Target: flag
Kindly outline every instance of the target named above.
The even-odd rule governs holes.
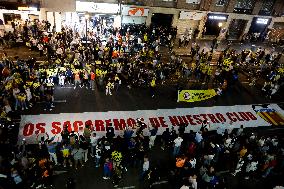
[[[216,91],[213,89],[210,89],[206,90],[184,90],[178,91],[178,98],[177,102],[192,102],[201,101],[212,98],[213,97],[217,95]]]

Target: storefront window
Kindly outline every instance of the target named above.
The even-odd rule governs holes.
[[[263,0],[263,3],[261,9],[259,13],[259,15],[264,15],[268,16],[272,14],[273,8],[275,1],[276,0]]]
[[[238,13],[251,14],[256,1],[257,0],[237,0],[237,1],[234,8],[234,12]]]
[[[11,22],[17,20],[21,20],[21,15],[19,14],[8,13],[4,13],[3,15],[5,23],[6,24],[11,24]]]
[[[217,0],[216,5],[217,6],[223,6],[227,4],[228,0]]]

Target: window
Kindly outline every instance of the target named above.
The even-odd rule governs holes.
[[[255,0],[237,0],[237,2],[235,6],[235,8],[242,9],[253,9],[253,8],[255,4]]]
[[[186,0],[186,3],[191,4],[200,4],[201,0]]]
[[[227,4],[228,0],[217,0],[216,5],[217,6],[223,6]]]
[[[254,7],[255,3],[256,0],[237,0],[237,1],[234,8],[234,12],[238,13],[251,14]]]
[[[259,13],[259,15],[263,15],[268,16],[272,15],[273,8],[275,1],[276,0],[263,0],[263,3]]]

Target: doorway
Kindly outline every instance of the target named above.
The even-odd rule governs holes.
[[[172,26],[173,14],[166,14],[158,13],[154,13],[153,15],[152,13],[151,24],[151,25],[155,26],[159,26],[170,27]]]
[[[247,20],[237,19],[233,19],[230,24],[229,27],[228,32],[229,30],[228,34],[229,34],[228,38],[232,40],[238,40],[243,34],[245,28],[246,28],[248,20],[247,22]]]

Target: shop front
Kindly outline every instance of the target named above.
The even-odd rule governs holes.
[[[18,10],[14,10],[0,9],[0,29],[7,31],[13,31],[13,27],[16,27],[21,24],[22,26],[26,20],[30,20],[31,21],[35,20],[39,20],[39,11],[37,11],[37,8],[32,8],[32,6],[29,10],[28,7],[24,8],[25,7],[19,7]]]
[[[80,32],[85,31],[85,28],[88,28],[89,31],[92,30],[99,32],[109,28],[112,27],[116,28],[121,27],[121,16],[119,15],[120,11],[120,8],[118,4],[101,3],[76,1],[76,15],[71,16],[71,21],[69,15],[69,20],[67,19],[66,18],[65,23],[76,23],[76,25],[72,27],[76,27],[77,30],[82,31]]]
[[[241,37],[244,33],[244,28],[246,28],[248,21],[249,20],[239,19],[232,19],[229,25],[227,36],[229,40],[237,40],[241,38]]]
[[[216,14],[208,13],[206,22],[205,23],[204,27],[202,32],[203,36],[208,36],[217,37],[223,33],[225,33],[225,31],[223,27],[226,23],[228,18],[228,15],[222,14]]]
[[[197,32],[193,32],[199,30],[199,26],[201,21],[204,17],[206,14],[203,12],[194,12],[184,11],[180,11],[179,20],[178,18],[177,24],[178,34],[183,34],[187,32],[188,31],[192,31],[192,33],[195,33],[196,36],[199,33]]]
[[[123,25],[136,24],[146,24],[146,21],[149,13],[149,9],[141,7],[129,6],[123,6],[122,9],[122,23]]]
[[[281,44],[284,44],[284,21],[283,17],[274,17],[273,16],[272,21],[268,27],[269,29],[268,33],[268,37],[269,41],[273,42],[277,42],[281,41]]]
[[[268,31],[268,26],[270,25],[271,19],[272,18],[258,17],[254,17],[252,20],[251,25],[249,30],[249,34],[253,35],[253,37],[257,39],[257,38],[260,39],[264,40],[265,37]]]

